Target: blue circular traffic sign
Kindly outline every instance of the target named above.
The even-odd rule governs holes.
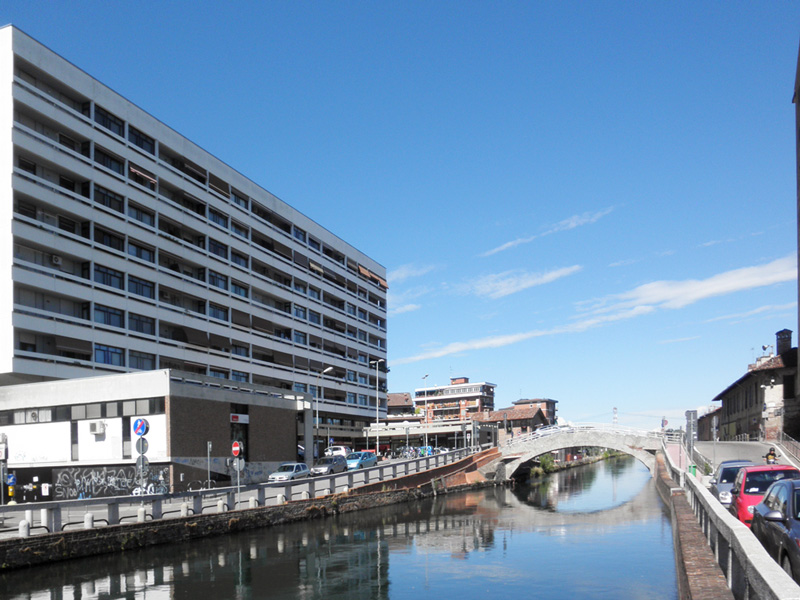
[[[147,420],[142,418],[135,420],[133,430],[134,428],[134,433],[138,436],[142,436],[148,433],[149,429],[149,424]]]

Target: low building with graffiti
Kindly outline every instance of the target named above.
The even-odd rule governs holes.
[[[230,482],[235,476],[231,450],[233,442],[238,442],[244,467],[240,474],[241,482],[262,482],[280,463],[297,459],[298,446],[312,436],[311,397],[307,394],[168,370],[143,372],[0,387],[0,438],[5,440],[3,500],[30,501],[84,498],[149,493],[165,493]]]

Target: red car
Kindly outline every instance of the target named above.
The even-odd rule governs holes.
[[[762,499],[767,489],[773,482],[784,479],[800,479],[800,470],[794,467],[786,465],[762,465],[742,468],[737,475],[731,491],[732,499],[729,509],[733,515],[750,528],[752,521],[754,508]]]

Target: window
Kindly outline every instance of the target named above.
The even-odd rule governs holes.
[[[302,319],[306,319],[306,310],[305,308],[301,306],[295,305],[294,310],[295,317]]]
[[[59,176],[59,186],[69,191],[74,192],[75,190],[75,181],[64,176]]]
[[[235,281],[231,281],[231,291],[235,294],[245,298],[249,297],[249,290],[247,286]]]
[[[234,263],[241,266],[247,268],[249,264],[248,257],[235,251],[231,251],[231,258]]]
[[[122,196],[95,184],[94,189],[94,199],[97,203],[108,207],[119,212],[123,212],[124,200]]]
[[[231,373],[231,379],[235,381],[244,382],[249,382],[249,375],[244,372],[234,370]]]
[[[356,315],[356,307],[353,305],[347,302],[346,307],[346,312],[351,315],[354,316]]]
[[[228,217],[222,213],[210,207],[209,212],[209,217],[211,221],[225,228],[229,227],[228,226]]]
[[[244,238],[248,240],[249,234],[249,228],[235,221],[231,221],[231,229],[234,234]]]
[[[308,320],[312,323],[316,324],[320,324],[321,322],[321,314],[314,311],[309,311],[308,316]]]
[[[347,392],[347,403],[350,404],[356,404],[356,394],[353,392]]]
[[[104,150],[96,146],[95,149],[95,161],[100,165],[111,170],[112,171],[122,175],[124,174],[124,160],[111,154]]]
[[[212,377],[224,379],[228,379],[228,372],[224,370],[212,368],[209,368],[209,375]]]
[[[155,154],[155,143],[154,139],[141,132],[133,127],[129,126],[128,131],[128,140],[140,148],[151,154]]]
[[[95,322],[116,327],[124,327],[124,314],[121,310],[106,306],[96,304],[94,311]]]
[[[309,297],[313,298],[314,299],[320,299],[320,291],[317,289],[313,287],[309,287],[308,293]]]
[[[243,208],[247,209],[249,204],[248,199],[238,193],[235,190],[232,194],[232,199],[234,203]]]
[[[301,383],[294,383],[293,387],[294,391],[299,393],[303,393],[307,392],[307,387],[305,384]]]
[[[135,204],[129,202],[127,213],[132,218],[152,227],[155,227],[155,217],[154,213]]]
[[[128,245],[128,253],[131,255],[148,262],[155,262],[155,250],[135,242],[131,241]]]
[[[295,343],[305,345],[307,344],[307,337],[305,333],[299,331],[295,331],[294,334],[294,339]]]
[[[310,247],[315,250],[319,251],[321,250],[321,246],[320,242],[312,237],[309,236],[308,242]]]
[[[94,241],[101,244],[120,251],[124,251],[124,237],[119,236],[114,234],[99,227],[95,226],[94,233]]]
[[[209,304],[209,316],[218,319],[226,321],[228,320],[228,309],[224,307],[210,303]]]
[[[293,231],[294,237],[300,241],[305,243],[306,239],[306,234],[303,230],[296,227],[294,227]]]
[[[209,237],[209,251],[216,255],[228,259],[228,246],[217,241]]]
[[[227,276],[221,274],[210,270],[208,272],[208,281],[210,285],[217,287],[224,290],[228,290],[228,280]]]
[[[298,292],[305,295],[307,291],[307,287],[305,283],[301,281],[295,279],[294,284],[294,289]]]
[[[155,299],[155,283],[129,275],[128,278],[129,291],[134,294],[146,297],[151,299]]]
[[[18,165],[20,169],[36,176],[36,164],[32,161],[22,157],[19,157],[18,161]]]
[[[233,344],[231,347],[232,354],[245,357],[249,357],[249,348],[243,345]]]
[[[138,184],[151,190],[156,190],[157,181],[154,174],[134,164],[129,163],[129,172],[128,176],[130,180]]]
[[[105,128],[120,136],[124,136],[124,121],[95,104],[95,121]]]
[[[155,355],[131,350],[129,351],[130,367],[135,369],[146,370],[151,370],[155,369]]]
[[[94,278],[95,282],[122,290],[124,287],[124,281],[122,272],[99,265],[95,265],[94,270]]]
[[[146,316],[133,313],[130,313],[128,317],[128,328],[133,331],[150,335],[155,335],[155,319]]]
[[[355,382],[357,381],[357,377],[356,372],[351,370],[347,370],[346,374],[346,378],[348,382]]]
[[[95,344],[95,356],[94,360],[98,363],[119,366],[125,366],[124,356],[124,352],[122,348],[113,347],[99,344]]]
[[[362,341],[366,342],[367,340],[367,334],[365,331],[361,330],[358,331],[358,336],[357,336],[360,341]]]

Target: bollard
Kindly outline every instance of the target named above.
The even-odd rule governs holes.
[[[22,520],[19,524],[19,537],[26,538],[30,536],[30,526],[28,521]]]
[[[257,502],[255,497],[250,497],[248,503],[249,508],[253,509],[257,507]]]
[[[286,504],[286,496],[282,494],[278,494],[277,497],[277,504],[280,505]]]
[[[52,532],[52,529],[50,521],[50,510],[43,507],[40,511],[40,524],[47,527],[50,532]]]
[[[301,499],[306,500],[310,499],[310,493],[306,490],[301,493]]]
[[[225,512],[225,505],[223,500],[219,500],[217,503],[217,513],[221,513]]]
[[[146,522],[146,509],[143,507],[139,507],[137,511],[137,522],[142,523]]]
[[[30,509],[26,509],[24,515],[25,513],[25,519],[28,523],[29,525],[33,525],[34,521],[33,520],[33,511]]]
[[[84,516],[84,529],[93,529],[94,527],[94,517],[93,513],[86,513]]]
[[[188,503],[185,502],[181,504],[181,517],[187,517],[189,514],[189,508]]]

